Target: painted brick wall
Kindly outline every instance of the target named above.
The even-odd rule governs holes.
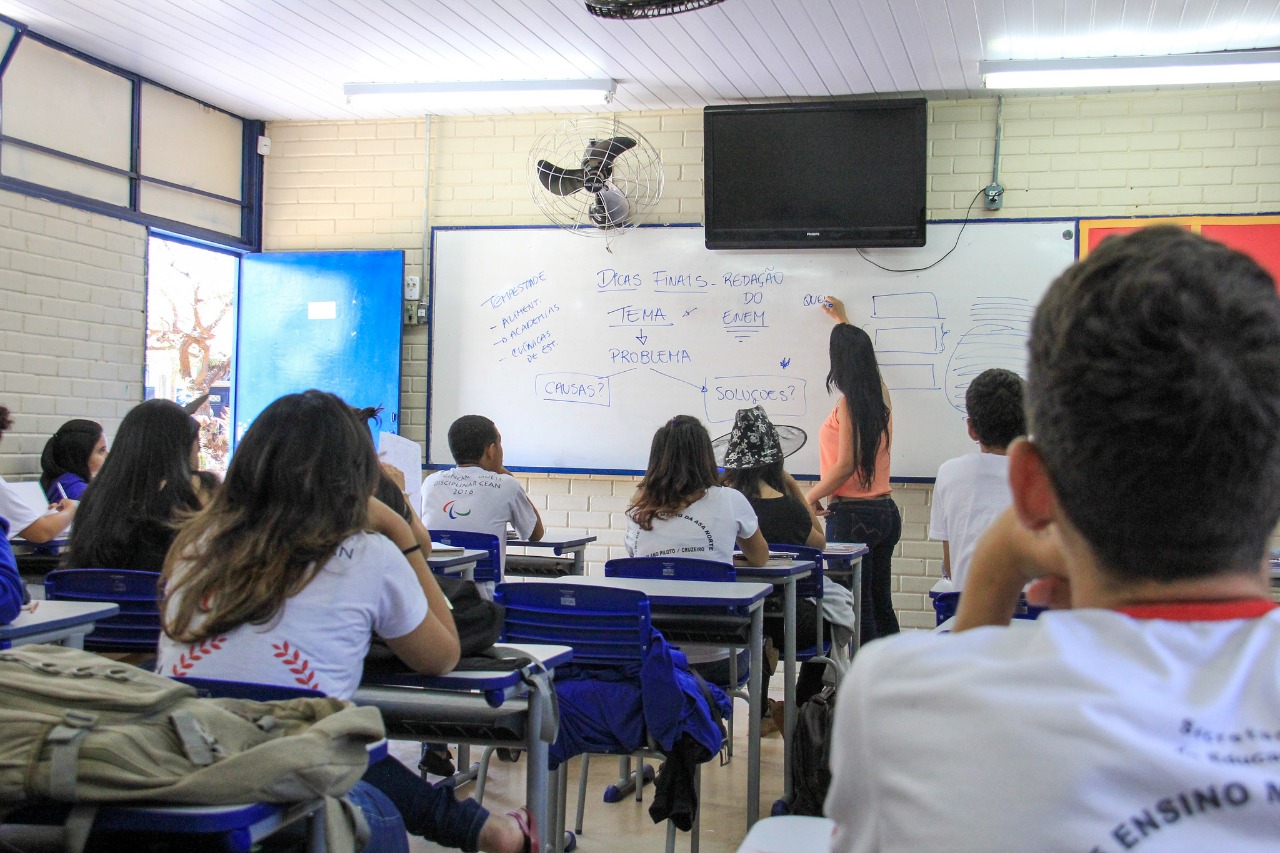
[[[87,418],[101,422],[110,436],[124,414],[142,398],[144,353],[146,232],[143,226],[0,190],[0,402],[14,413],[15,426],[0,444],[0,476],[23,480],[39,473],[39,455],[47,439],[66,419]]]
[[[1153,93],[1005,99],[1000,181],[1006,188],[1003,211],[991,215],[975,205],[977,217],[1113,216],[1267,212],[1280,211],[1280,85]],[[560,118],[500,117],[382,122],[272,123],[273,152],[266,165],[266,249],[398,247],[409,252],[411,275],[420,273],[423,256],[423,200],[430,198],[428,226],[543,223],[527,189],[527,154],[536,139]],[[963,218],[975,196],[991,179],[997,103],[992,99],[933,103],[930,108],[929,218]],[[625,506],[635,479],[531,475],[524,480],[550,528],[589,529],[600,537],[588,556],[594,564],[621,553]],[[666,189],[654,221],[669,223],[700,221],[702,212],[702,120],[698,111],[620,115],[663,153]],[[904,626],[931,626],[926,594],[939,574],[941,546],[926,539],[931,487],[911,484],[894,490],[904,516],[904,534],[895,566],[895,598]],[[406,436],[424,440],[426,332],[406,329],[403,404]]]

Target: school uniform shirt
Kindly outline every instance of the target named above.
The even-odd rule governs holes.
[[[77,474],[68,472],[57,477],[45,492],[51,503],[56,503],[64,496],[58,492],[57,486],[60,486],[66,498],[78,501],[89,484]]]
[[[521,539],[527,539],[537,524],[538,516],[519,482],[511,475],[492,472],[476,466],[462,466],[432,474],[422,483],[420,516],[426,529],[454,530],[493,534],[498,537],[501,559],[505,567],[506,526],[509,522]]]
[[[42,516],[44,512],[37,512],[30,507],[8,486],[3,477],[0,477],[0,518],[4,518],[9,524],[9,537],[17,537],[27,527]]]
[[[179,643],[161,633],[156,671],[169,676],[187,676],[316,689],[336,698],[350,698],[358,686],[373,632],[384,638],[402,637],[419,627],[429,609],[418,578],[400,550],[390,540],[376,533],[360,532],[343,541],[310,583],[286,602],[274,619],[263,625],[244,624],[226,633],[194,644]],[[176,577],[191,569],[190,563],[177,566]],[[177,601],[170,601],[168,613],[172,613]]]
[[[831,851],[902,851],[1078,851],[1084,853],[1179,851],[1273,852],[1280,844],[1280,614],[1269,601],[1151,605],[1119,611],[1092,609],[1046,613],[1028,627],[982,628],[955,634],[903,633],[861,648],[838,693],[831,751],[832,780],[824,811],[837,823]]]
[[[1008,479],[1008,457],[996,454],[976,452],[946,461],[939,467],[934,489],[929,531],[929,538],[949,542],[950,570],[954,591],[962,590],[978,537],[1010,504],[1012,499]]]
[[[625,551],[631,556],[670,556],[712,560],[725,563],[732,563],[736,540],[752,536],[758,528],[758,519],[747,498],[735,489],[715,486],[707,489],[704,496],[669,519],[653,519],[652,530],[643,530],[629,518],[624,539]],[[707,663],[728,658],[730,650],[726,647],[690,647],[684,649],[689,662],[696,664]]]

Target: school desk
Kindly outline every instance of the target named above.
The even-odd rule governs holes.
[[[784,745],[784,768],[790,768],[791,749],[796,709],[796,585],[798,581],[809,576],[815,568],[812,561],[792,560],[789,565],[757,567],[736,565],[737,578],[741,581],[762,581],[775,585],[782,585],[784,589],[784,647],[783,651],[785,696],[783,733]],[[790,772],[784,772],[784,796],[789,802],[792,792],[792,780]]]
[[[487,557],[488,551],[477,549],[433,549],[426,561],[432,572],[436,574],[460,577],[465,580],[474,580],[474,571],[479,560]]]
[[[558,725],[550,680],[555,667],[571,661],[572,648],[558,645],[500,644],[495,649],[512,649],[529,654],[536,662],[514,670],[457,672],[435,677],[412,673],[382,675],[361,684],[353,698],[359,704],[372,705],[380,709],[390,738],[508,747],[526,750],[526,804],[541,838],[541,849],[550,851],[548,811],[548,748]],[[545,669],[544,690],[531,689],[525,679],[536,677]]]
[[[754,826],[737,849],[737,853],[792,853],[796,851],[825,851],[829,849],[835,822],[827,818],[804,816],[775,816],[761,821]]]
[[[83,648],[84,636],[93,631],[97,621],[116,615],[120,609],[118,604],[106,602],[61,601],[34,600],[22,610],[18,617],[8,625],[0,625],[0,649],[29,644],[64,644],[74,648]]]
[[[507,547],[518,546],[528,549],[538,548],[551,549],[555,557],[567,556],[572,558],[572,565],[568,567],[567,574],[582,576],[586,574],[585,551],[587,544],[596,541],[597,537],[590,535],[577,536],[566,534],[547,533],[541,540],[507,539]],[[537,576],[564,576],[566,572],[558,568],[553,558],[525,555],[514,555],[507,553],[505,571],[516,575]]]
[[[747,628],[746,646],[750,651],[749,693],[753,697],[763,696],[762,670],[763,604],[773,584],[754,581],[721,582],[568,576],[560,578],[512,578],[511,582],[547,583],[565,585],[607,586],[644,592],[649,598],[652,622],[674,646],[692,643],[740,648],[744,646],[741,630]],[[747,827],[758,819],[760,800],[760,718],[758,714],[749,714]]]

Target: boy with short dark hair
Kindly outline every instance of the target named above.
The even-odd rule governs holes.
[[[506,526],[509,522],[521,538],[538,541],[545,532],[540,516],[519,483],[503,465],[503,453],[500,434],[491,420],[478,414],[459,417],[450,427],[448,437],[450,450],[458,467],[434,473],[423,482],[420,516],[426,528],[490,533],[498,536],[501,552],[505,563]]]
[[[1027,395],[1030,437],[1008,448],[1013,505],[991,527],[976,550],[953,635],[917,634],[891,638],[861,649],[841,689],[832,741],[832,783],[825,811],[837,822],[834,851],[1003,850],[1152,851],[1273,851],[1280,836],[1280,613],[1269,597],[1266,544],[1280,517],[1280,298],[1270,277],[1248,257],[1174,226],[1157,226],[1106,241],[1055,281],[1036,311],[1031,332]],[[1021,589],[1033,580],[1028,599],[1065,606],[1015,628],[966,629],[1008,623]]]
[[[1011,502],[1008,480],[1007,446],[1017,437],[1026,433],[1023,407],[1024,380],[1007,369],[993,368],[982,372],[968,386],[965,397],[968,435],[979,444],[979,451],[949,460],[939,467],[933,494],[929,532],[930,538],[943,542],[943,577],[951,580],[954,592],[962,590],[977,538]]]

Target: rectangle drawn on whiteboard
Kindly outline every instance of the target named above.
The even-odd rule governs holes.
[[[610,406],[610,385],[609,378],[579,373],[548,373],[535,376],[535,394],[539,400],[554,402],[582,403],[606,407]]]
[[[872,296],[873,316],[878,319],[887,318],[941,319],[936,296],[932,291]]]
[[[874,336],[874,347],[878,353],[899,352],[934,354],[941,352],[937,326],[914,326],[912,327],[890,327],[877,329]]]
[[[890,390],[934,390],[939,388],[936,377],[934,364],[899,364],[881,363],[879,367],[883,381]]]
[[[793,376],[761,375],[713,377],[707,384],[707,390],[704,396],[707,418],[711,423],[733,421],[739,409],[761,405],[771,417],[783,416],[800,417],[806,414],[806,380]]]

